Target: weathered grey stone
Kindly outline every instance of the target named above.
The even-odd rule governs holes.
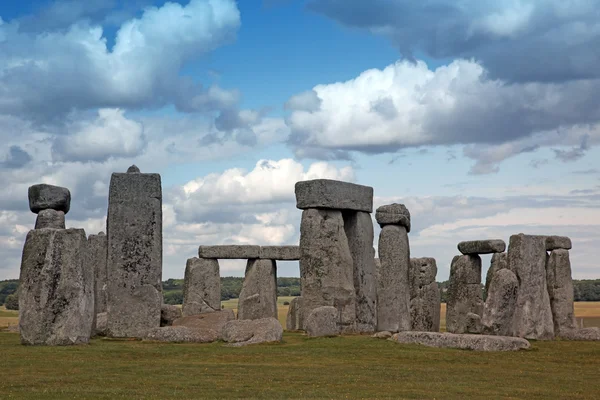
[[[276,319],[278,314],[277,303],[277,290],[276,263],[274,260],[262,259],[250,259],[247,263],[242,288],[239,296],[238,309],[238,319],[243,320],[247,319],[254,320],[272,317]]]
[[[88,240],[87,265],[94,271],[95,281],[94,296],[95,310],[96,314],[107,312],[107,281],[108,277],[107,272],[107,237],[102,231],[97,235],[89,235]]]
[[[108,248],[108,291],[107,304],[109,337],[144,337],[150,329],[160,327],[161,306],[163,301],[162,290],[162,196],[161,179],[159,174],[136,173],[113,173],[110,182],[107,224]]]
[[[163,304],[161,308],[161,319],[160,326],[163,327],[172,325],[174,321],[182,317],[182,312],[181,308],[175,305]]]
[[[182,308],[183,316],[195,315],[207,312],[221,311],[220,267],[217,259],[203,259],[194,257],[187,260],[184,278],[183,299],[183,306]]]
[[[491,335],[506,336],[512,335],[513,330],[512,326],[517,297],[518,287],[518,281],[516,275],[511,271],[505,268],[502,268],[489,278],[490,284],[488,293],[484,308],[482,320],[484,327],[484,333]]]
[[[144,335],[144,339],[150,341],[164,342],[181,343],[208,343],[213,342],[219,339],[219,335],[217,331],[210,329],[195,329],[184,326],[167,326],[165,327],[154,328],[148,331],[148,333]]]
[[[199,258],[214,259],[258,259],[260,256],[260,246],[252,245],[216,245],[214,246],[200,246],[198,252]]]
[[[472,254],[484,254],[501,253],[506,250],[506,243],[502,240],[496,239],[494,240],[486,240],[464,241],[459,243],[457,247],[460,252],[465,255]]]
[[[453,348],[478,351],[513,351],[529,349],[530,345],[527,340],[520,338],[501,336],[475,335],[473,334],[460,334],[433,332],[401,332],[392,336],[391,340],[405,344],[421,344],[429,347],[444,348]]]
[[[277,319],[273,318],[265,318],[256,320],[237,320],[228,322],[222,329],[222,334],[224,342],[229,342],[233,346],[242,346],[261,343],[281,342],[283,334],[283,328]]]
[[[446,315],[446,328],[448,332],[460,334],[468,332],[469,320],[467,316],[470,313],[476,314],[480,316],[483,314],[483,303],[481,281],[481,258],[477,255],[464,255],[460,256],[455,256],[451,264]]]
[[[36,214],[45,209],[52,209],[58,211],[63,211],[66,215],[70,208],[71,195],[69,190],[67,188],[45,184],[32,185],[28,190],[29,206],[31,211]]]
[[[38,212],[35,224],[35,229],[42,229],[46,228],[57,229],[65,229],[65,215],[63,211],[58,211],[51,209],[45,209]]]
[[[545,238],[541,236],[519,234],[510,236],[508,252],[508,268],[515,273],[519,282],[519,287],[513,321],[513,336],[521,337],[529,339],[548,340],[554,338],[554,329],[546,276],[546,247]]]
[[[101,312],[103,313],[98,313],[96,317],[95,330],[95,335],[98,336],[106,336],[107,330],[107,321],[108,317],[106,312]]]
[[[570,237],[560,236],[546,236],[546,250],[551,251],[561,249],[570,250],[572,247],[572,243]]]
[[[315,179],[317,180],[300,181],[295,184],[295,192],[297,204],[297,208],[305,210],[316,208],[340,210],[345,210],[362,211],[370,213],[373,211],[373,188],[371,187],[340,181],[325,179]]]
[[[235,320],[235,315],[232,309],[224,309],[224,310],[213,312],[208,312],[196,315],[186,316],[175,320],[172,324],[174,326],[182,326],[196,330],[215,331],[220,340],[222,337],[222,330],[227,322]]]
[[[370,214],[365,212],[358,212],[348,211],[343,213],[345,231],[353,261],[353,267],[354,285],[356,296],[356,328],[357,332],[366,333],[374,333],[377,323],[377,285],[375,273],[375,265],[374,261],[375,251],[373,247],[374,233],[372,220]]]
[[[466,317],[466,333],[474,334],[478,334],[483,332],[483,326],[480,315],[469,312]]]
[[[392,337],[392,333],[388,331],[380,331],[382,332],[378,332],[371,336],[374,338],[383,339],[388,339]]]
[[[300,261],[300,272],[304,315],[308,316],[313,309],[322,306],[332,306],[336,308],[340,316],[339,323],[343,332],[352,332],[355,328],[356,311],[355,304],[355,292],[353,280],[353,261],[344,228],[344,223],[341,211],[309,209],[302,212],[300,243],[301,254]]]
[[[300,259],[300,246],[261,246],[260,249],[260,257],[258,257],[262,259],[283,260],[290,260],[292,261]]]
[[[306,319],[306,329],[307,335],[311,337],[334,336],[338,335],[340,331],[338,323],[338,312],[336,308],[329,306],[324,306],[313,309]]]
[[[569,340],[582,341],[600,341],[600,328],[596,327],[589,327],[587,328],[581,328],[570,330],[561,330],[560,335],[561,339]]]
[[[378,248],[380,266],[379,271],[379,280],[377,294],[377,330],[394,332],[411,330],[409,271],[411,267],[409,242],[406,228],[398,225],[386,225],[381,230],[379,239]]]
[[[568,250],[564,249],[557,249],[552,251],[547,259],[546,270],[548,292],[549,294],[554,326],[554,331],[555,335],[560,335],[564,332],[573,330],[576,326],[575,320],[574,303],[574,289],[572,280],[570,259]]]
[[[289,305],[286,321],[286,330],[290,331],[303,330],[303,318],[302,297],[300,296],[292,299]]]
[[[23,250],[20,277],[19,300],[20,327],[21,343],[31,345],[68,345],[88,343],[94,326],[94,270],[86,264],[87,241],[84,229],[42,229],[29,231]]]
[[[140,169],[135,165],[131,165],[127,170],[127,173],[140,173]]]
[[[411,268],[409,272],[410,290],[410,298],[411,330],[416,331],[439,331],[440,327],[441,294],[437,283],[435,279],[437,274],[437,267],[435,259],[431,258],[411,258]]]
[[[376,211],[376,220],[378,224],[382,227],[386,225],[400,225],[406,228],[407,232],[410,232],[411,228],[411,219],[410,214],[408,210],[404,204],[392,203],[394,204],[380,206]]]
[[[489,293],[489,290],[492,279],[496,272],[502,269],[508,269],[508,262],[507,253],[496,253],[492,255],[490,267],[487,272],[486,277],[485,286],[485,290],[486,294]]]

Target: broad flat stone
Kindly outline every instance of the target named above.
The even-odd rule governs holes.
[[[322,306],[334,306],[340,314],[339,322],[342,332],[353,332],[355,328],[356,317],[355,294],[353,271],[353,261],[344,228],[344,222],[341,211],[309,209],[303,211],[301,223],[300,248],[301,253],[300,262],[300,272],[302,292],[304,315],[308,316],[313,309]]]
[[[483,303],[481,283],[481,258],[477,255],[464,255],[460,256],[455,256],[451,264],[446,315],[446,328],[448,332],[460,334],[465,333],[469,331],[469,321],[468,314],[471,313],[481,316],[483,313]]]
[[[303,319],[302,298],[301,296],[293,298],[289,305],[286,321],[286,330],[291,331],[303,330]]]
[[[196,330],[207,330],[216,332],[219,339],[222,339],[222,330],[227,322],[235,320],[235,315],[233,310],[229,309],[222,309],[224,310],[213,312],[209,312],[196,315],[186,316],[175,320],[172,324],[174,326],[182,326]]]
[[[280,261],[289,260],[293,261],[300,259],[300,246],[260,246],[260,259],[282,260]]]
[[[392,340],[399,343],[408,344],[421,344],[429,347],[444,348],[452,348],[479,351],[513,351],[529,349],[530,345],[527,340],[520,338],[501,336],[475,335],[469,334],[458,334],[434,332],[401,332],[392,336]]]
[[[569,255],[569,251],[565,249],[552,250],[547,260],[546,268],[547,284],[553,319],[555,335],[560,335],[564,332],[573,330],[576,326],[575,320],[574,303],[574,290],[571,271],[571,265]]]
[[[600,328],[596,327],[590,327],[586,328],[581,328],[575,329],[568,331],[561,331],[560,334],[561,339],[567,340],[584,341],[600,341]]]
[[[371,336],[374,338],[383,339],[388,339],[392,337],[392,333],[388,331],[380,331],[382,332],[378,332]]]
[[[439,331],[440,327],[441,294],[436,280],[437,270],[437,265],[434,258],[411,258],[411,267],[409,276],[410,286],[410,302],[411,330],[416,331]]]
[[[409,242],[406,228],[399,225],[386,225],[381,229],[378,246],[379,260],[380,265],[378,274],[379,278],[377,293],[377,330],[394,332],[411,330],[409,271],[411,267]]]
[[[65,215],[63,211],[58,211],[51,209],[40,210],[37,216],[35,224],[35,229],[42,229],[46,228],[57,229],[65,229]]]
[[[570,250],[572,247],[572,243],[570,237],[560,236],[546,236],[546,250],[549,251],[561,249]]]
[[[485,290],[486,294],[489,293],[489,288],[493,277],[496,272],[502,269],[508,268],[508,262],[507,253],[496,253],[492,255],[490,267],[487,272],[486,277],[485,286]]]
[[[208,329],[194,329],[184,326],[168,326],[164,327],[154,328],[144,335],[144,339],[150,341],[180,343],[208,343],[216,341],[219,339],[219,333],[214,330]]]
[[[243,320],[247,319],[254,320],[272,317],[276,319],[278,314],[277,303],[277,283],[276,264],[274,260],[260,259],[253,259],[248,260],[242,287],[239,297],[238,308],[238,319]]]
[[[260,256],[260,246],[250,245],[216,245],[214,246],[200,246],[198,252],[199,258],[216,259],[258,259]]]
[[[470,254],[486,254],[501,253],[506,250],[506,244],[503,240],[497,239],[495,240],[486,240],[464,241],[459,243],[457,247],[460,252],[465,255]]]
[[[482,322],[484,326],[484,333],[491,335],[506,336],[512,335],[513,329],[512,323],[516,304],[518,288],[518,281],[516,275],[511,271],[503,267],[495,273],[491,278],[490,286],[484,308]]]
[[[71,195],[69,190],[67,188],[45,184],[32,185],[28,190],[29,206],[31,211],[36,214],[45,209],[52,209],[58,211],[63,211],[66,215],[70,208]]]
[[[108,291],[107,304],[109,337],[144,337],[151,329],[160,327],[161,307],[163,299],[162,290],[162,192],[160,174],[136,173],[113,173],[110,181],[107,223],[108,249]]]
[[[22,344],[33,345],[71,345],[88,343],[93,332],[95,316],[94,309],[94,270],[86,264],[87,240],[84,229],[42,229],[29,231],[23,250],[20,275],[19,300],[19,325]]]
[[[357,332],[368,333],[374,333],[377,323],[377,285],[374,259],[375,253],[373,246],[374,234],[373,223],[370,214],[365,212],[358,212],[348,211],[343,213],[344,221],[344,227],[353,261],[353,266],[354,284],[356,296],[356,328]]]
[[[308,316],[306,322],[306,331],[308,336],[313,337],[334,336],[339,335],[340,331],[338,323],[338,312],[336,308],[329,306],[314,308]]]
[[[182,313],[181,308],[175,305],[163,304],[161,308],[161,321],[160,326],[162,327],[167,326],[171,326],[174,321],[182,317]]]
[[[225,342],[231,343],[231,346],[243,346],[252,344],[281,342],[283,334],[283,329],[278,320],[274,318],[265,318],[256,320],[237,320],[228,322],[222,329],[222,337]]]
[[[221,311],[221,305],[220,272],[219,264],[217,259],[202,259],[194,257],[187,260],[184,278],[183,297],[183,304],[182,308],[183,316],[189,316],[208,312]]]
[[[304,210],[315,208],[319,208],[339,210],[345,210],[362,211],[370,213],[373,211],[373,188],[371,187],[340,181],[324,179],[315,179],[317,180],[302,181],[295,183],[295,192],[297,204],[297,208]]]
[[[407,208],[402,204],[395,203],[393,204],[380,206],[376,211],[376,220],[378,224],[382,227],[391,224],[404,226],[409,233],[411,229],[411,219],[410,214]]]
[[[527,339],[550,340],[554,338],[554,328],[546,275],[546,245],[545,237],[541,236],[519,234],[510,236],[508,251],[508,268],[515,273],[519,282],[519,287],[513,320],[513,336],[522,337]]]
[[[95,294],[95,310],[96,314],[107,312],[107,281],[108,277],[107,264],[107,237],[102,231],[97,235],[89,235],[88,240],[87,265],[94,271],[95,281],[94,296]]]

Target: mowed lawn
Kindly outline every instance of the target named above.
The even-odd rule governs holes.
[[[138,399],[242,398],[247,399],[359,398],[364,399],[389,398],[429,399],[498,398],[527,399],[600,399],[600,343],[559,341],[543,342],[532,341],[532,349],[513,353],[485,353],[447,349],[436,349],[413,345],[403,345],[359,335],[330,338],[309,338],[299,333],[284,333],[284,343],[232,348],[223,343],[201,344],[163,344],[132,340],[93,339],[90,345],[67,347],[33,347],[19,345],[19,334],[0,332],[1,359],[5,372],[0,379],[0,399],[30,398],[57,399],[69,398]],[[576,303],[576,314],[600,321],[600,303]],[[15,312],[0,309],[0,325],[16,322]],[[292,298],[281,298],[280,303],[280,319],[284,322],[287,309],[282,303]],[[225,307],[235,308],[235,301],[223,302]]]

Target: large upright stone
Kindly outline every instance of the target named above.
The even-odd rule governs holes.
[[[67,188],[45,184],[37,184],[32,186],[28,190],[29,206],[31,211],[36,214],[45,209],[52,209],[58,211],[63,211],[66,215],[70,208],[71,197],[70,192]]]
[[[162,194],[160,174],[155,174],[131,172],[132,173],[113,173],[110,182],[107,225],[108,247],[108,272],[109,276],[107,309],[108,313],[108,334],[113,337],[144,337],[149,330],[160,326],[162,298]]]
[[[412,258],[409,276],[410,286],[410,300],[411,330],[416,331],[428,331],[437,332],[440,328],[440,319],[441,297],[438,285],[436,281],[437,269],[436,260],[433,258]]]
[[[373,188],[371,187],[340,181],[325,179],[315,179],[317,180],[302,181],[295,183],[295,192],[298,209],[306,210],[315,208],[341,210],[363,211],[369,213],[373,212]]]
[[[88,343],[93,328],[94,318],[94,271],[86,262],[87,239],[83,229],[42,229],[29,231],[23,250],[20,277],[19,300],[19,325],[22,344],[35,345],[68,345]]]
[[[350,332],[355,330],[356,311],[353,272],[353,261],[344,227],[344,222],[341,211],[331,210],[309,209],[302,212],[300,243],[300,270],[304,315],[308,316],[313,309],[323,306],[334,306],[338,311],[338,323],[341,332]]]
[[[409,277],[410,261],[410,255],[409,242],[406,228],[399,225],[385,225],[380,233],[378,248],[380,266],[379,271],[379,281],[377,293],[377,331],[387,331],[394,332],[411,330]]]
[[[513,336],[522,337],[528,339],[546,340],[554,338],[554,330],[550,300],[548,292],[546,274],[546,238],[541,236],[519,234],[510,236],[508,251],[508,268],[515,273],[519,282],[519,288],[513,322]]]
[[[351,211],[343,213],[345,231],[353,260],[354,276],[354,284],[356,296],[356,326],[357,332],[362,332],[369,333],[374,332],[377,324],[377,287],[375,265],[374,259],[375,253],[373,246],[374,233],[372,220],[370,214],[365,212],[354,212]]]
[[[469,328],[470,314],[474,314],[481,317],[483,313],[483,304],[481,282],[481,258],[477,255],[463,255],[454,257],[451,264],[449,282],[446,316],[446,328],[448,332],[455,333],[470,333]]]
[[[94,271],[95,281],[95,287],[94,291],[95,295],[95,314],[107,312],[107,282],[108,278],[107,269],[107,237],[102,231],[97,235],[89,235],[88,240],[87,265]]]
[[[243,285],[239,296],[238,309],[238,320],[256,320],[266,318],[278,318],[277,299],[277,288],[276,263],[274,260],[262,259],[250,259],[247,263]]]
[[[214,259],[202,259],[194,257],[187,260],[184,278],[183,299],[183,303],[182,310],[183,316],[188,316],[217,311],[221,311],[220,270],[218,260]]]
[[[507,253],[496,253],[492,255],[490,267],[487,272],[486,276],[485,287],[485,292],[489,294],[489,289],[492,279],[497,271],[503,269],[508,268],[508,262]]]
[[[302,297],[300,296],[292,299],[289,305],[286,321],[286,330],[291,331],[302,330],[303,324],[303,318],[304,320],[302,305]]]
[[[551,252],[547,260],[546,271],[548,292],[549,294],[554,326],[555,335],[560,335],[576,328],[574,308],[574,289],[572,280],[570,259],[568,250],[564,249],[556,249]]]
[[[504,268],[495,272],[491,278],[488,294],[485,304],[482,321],[484,328],[484,333],[492,335],[507,336],[511,336],[513,329],[512,325],[517,296],[518,286],[518,281],[516,275],[510,270]]]

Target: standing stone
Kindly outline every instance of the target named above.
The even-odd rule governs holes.
[[[107,237],[102,231],[97,235],[89,235],[88,242],[87,265],[94,271],[95,281],[95,287],[94,291],[95,295],[95,310],[96,314],[101,313],[105,313],[107,310],[107,281],[108,277],[107,270]]]
[[[303,324],[303,320],[302,297],[300,296],[296,297],[290,302],[286,320],[286,330],[291,331],[302,330]]]
[[[307,209],[302,212],[300,243],[300,270],[303,304],[304,315],[308,316],[313,309],[323,306],[334,306],[338,311],[338,318],[337,322],[342,332],[351,332],[355,330],[356,310],[353,271],[353,261],[344,228],[344,222],[341,211],[316,209]]]
[[[276,261],[267,259],[250,259],[247,263],[243,285],[239,296],[238,309],[238,320],[256,320],[266,318],[278,318],[277,299]]]
[[[71,345],[88,343],[92,332],[94,320],[94,271],[86,262],[87,239],[83,229],[42,229],[29,231],[23,250],[20,277],[19,300],[19,325],[22,344],[33,345]]]
[[[411,330],[409,277],[410,261],[410,255],[409,242],[406,227],[398,225],[386,225],[382,228],[379,239],[378,248],[380,266],[379,271],[379,281],[377,295],[377,331],[387,331],[394,332]]]
[[[58,211],[51,209],[46,209],[40,211],[37,216],[35,224],[35,229],[42,229],[46,228],[59,229],[65,229],[65,215],[63,211]]]
[[[357,332],[361,332],[370,333],[374,332],[377,324],[376,308],[377,298],[377,285],[375,273],[375,265],[374,261],[375,251],[373,247],[374,234],[372,218],[370,214],[365,212],[344,212],[344,227],[353,261],[354,275],[354,284],[356,296],[356,328]]]
[[[410,281],[410,298],[411,330],[416,331],[428,331],[437,332],[440,328],[440,319],[441,297],[438,285],[436,281],[437,267],[435,259],[431,258],[411,258]]]
[[[183,316],[188,316],[217,311],[221,311],[220,267],[217,259],[202,259],[194,257],[187,260],[184,278],[183,297],[183,304],[182,308]]]
[[[562,249],[552,250],[547,260],[546,270],[547,276],[547,283],[554,325],[554,331],[556,335],[568,332],[576,328],[574,308],[574,289],[572,280],[570,259],[568,250]]]
[[[451,263],[450,273],[446,317],[446,328],[448,332],[455,333],[470,333],[469,326],[473,326],[469,322],[474,320],[467,314],[471,313],[481,317],[483,313],[483,304],[481,282],[481,258],[477,255],[463,255],[461,256],[455,256]]]
[[[29,206],[31,211],[36,214],[43,210],[50,209],[58,211],[63,211],[66,215],[70,208],[71,195],[69,190],[67,188],[45,184],[38,184],[29,187],[28,192]]]
[[[554,330],[550,300],[548,292],[546,274],[546,242],[545,237],[541,236],[519,234],[510,236],[508,252],[508,268],[515,273],[519,282],[519,287],[513,321],[513,336],[529,339],[545,340],[554,339]]]
[[[503,269],[508,268],[508,262],[507,253],[496,253],[492,255],[490,267],[487,272],[486,277],[485,286],[485,290],[486,294],[489,293],[489,289],[492,279],[497,271]]]
[[[149,330],[160,326],[162,298],[162,194],[160,174],[132,173],[113,173],[110,182],[107,225],[108,247],[108,299],[107,304],[109,337],[144,337]]]
[[[518,286],[518,281],[516,275],[511,271],[503,267],[495,273],[491,278],[488,295],[485,304],[482,322],[484,326],[484,333],[491,335],[506,336],[510,336],[513,331],[513,317],[517,298]]]

